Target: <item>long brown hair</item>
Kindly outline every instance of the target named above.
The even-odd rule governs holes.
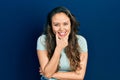
[[[65,52],[70,62],[70,66],[73,71],[74,71],[79,68],[79,69],[81,68],[79,62],[80,64],[80,48],[78,44],[78,40],[76,34],[77,34],[79,25],[80,25],[75,18],[70,12],[67,8],[63,7],[57,7],[54,9],[48,14],[47,19],[45,30],[46,40],[46,45],[48,53],[48,57],[50,60],[54,52],[55,46],[56,48],[56,43],[55,34],[53,32],[52,27],[52,23],[51,25],[52,21],[52,18],[55,14],[63,12],[64,13],[70,18],[71,26],[71,31],[69,35],[68,44],[69,45],[65,48]]]

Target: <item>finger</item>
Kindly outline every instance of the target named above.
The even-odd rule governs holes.
[[[61,39],[58,35],[57,31],[56,33],[56,39],[59,40]]]
[[[40,74],[41,75],[43,75],[42,71]]]
[[[43,73],[41,69],[41,67],[39,71],[40,75],[43,75]]]
[[[42,72],[40,68],[39,72]]]
[[[39,72],[42,72],[40,68]]]
[[[58,35],[56,31],[55,36],[56,34],[56,41],[58,39]]]
[[[65,37],[65,40],[68,40],[69,36],[69,35],[68,33]]]
[[[42,72],[42,70],[40,66],[39,68],[39,72]]]

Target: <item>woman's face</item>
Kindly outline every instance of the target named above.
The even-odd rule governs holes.
[[[71,29],[71,25],[70,18],[64,13],[63,12],[55,14],[52,18],[52,29],[55,35],[57,33],[59,38],[64,38],[65,36],[70,34]]]

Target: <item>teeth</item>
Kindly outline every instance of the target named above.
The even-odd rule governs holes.
[[[64,35],[66,34],[62,32],[61,34],[60,32],[60,35]]]
[[[65,32],[59,32],[60,35],[63,36],[67,33]]]

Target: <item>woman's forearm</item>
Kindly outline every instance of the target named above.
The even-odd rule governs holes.
[[[79,73],[81,74],[79,74],[75,72],[57,72],[53,74],[52,77],[55,78],[62,80],[83,80],[84,78],[84,74]]]
[[[46,66],[45,66],[43,74],[48,78],[50,78],[51,77],[53,73],[55,73],[56,70],[59,63],[59,61],[61,50],[56,47],[54,53],[52,57]]]

